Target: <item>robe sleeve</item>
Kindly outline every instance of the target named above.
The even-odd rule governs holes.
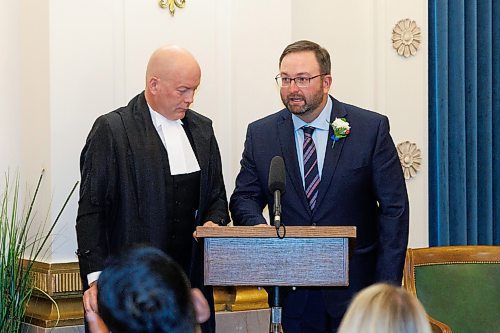
[[[100,117],[96,121],[88,137],[80,158],[81,179],[79,204],[76,223],[76,228],[78,247],[77,254],[79,258],[81,275],[84,277],[90,273],[103,270],[104,262],[109,254],[107,240],[109,227],[107,223],[110,219],[112,205],[115,197],[116,163],[112,133],[106,117]]]

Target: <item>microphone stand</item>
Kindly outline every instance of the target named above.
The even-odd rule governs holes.
[[[282,323],[282,308],[280,304],[280,294],[279,287],[275,285],[274,290],[274,295],[271,309],[270,322],[270,333],[283,333]],[[281,238],[279,234],[279,230],[281,225],[281,205],[280,200],[281,194],[279,190],[274,191],[274,224],[278,237]]]
[[[283,330],[281,322],[282,312],[282,308],[279,303],[279,287],[275,285],[274,289],[274,293],[273,304],[271,308],[270,329],[269,333],[283,333]]]

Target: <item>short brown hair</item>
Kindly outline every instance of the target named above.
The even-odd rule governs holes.
[[[301,52],[306,51],[313,51],[318,62],[320,67],[321,74],[331,74],[331,65],[330,56],[327,50],[318,44],[311,41],[305,40],[301,40],[293,43],[287,46],[284,50],[280,57],[279,62],[279,66],[281,66],[282,61],[285,56],[291,53]]]

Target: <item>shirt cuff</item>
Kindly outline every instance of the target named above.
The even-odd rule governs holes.
[[[95,272],[94,272],[87,274],[87,279],[89,287],[93,282],[97,281],[102,271],[97,271]]]

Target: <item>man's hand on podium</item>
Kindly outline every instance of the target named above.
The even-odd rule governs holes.
[[[202,225],[205,227],[218,227],[221,226],[217,224],[212,221],[207,221]],[[197,238],[196,229],[193,233],[193,238],[197,241],[198,239]]]

